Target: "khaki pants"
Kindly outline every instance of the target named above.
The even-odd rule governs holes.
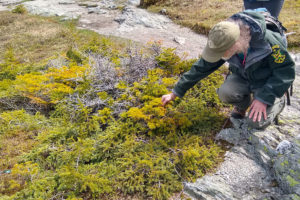
[[[231,104],[237,107],[242,110],[247,110],[250,105],[252,102],[252,93],[256,91],[250,91],[249,83],[236,74],[230,74],[226,79],[222,85],[217,91],[218,94],[221,101]],[[283,110],[285,103],[285,98],[283,97],[281,98],[276,98],[276,99],[273,106],[268,106],[267,109],[267,117],[266,121],[263,116],[260,122],[253,122],[253,119],[249,119],[248,115],[247,117],[247,121],[250,127],[258,129],[263,129],[265,128],[272,123],[277,116]]]

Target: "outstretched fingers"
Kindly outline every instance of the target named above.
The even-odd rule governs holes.
[[[267,114],[266,109],[267,105],[257,100],[254,100],[251,105],[250,107],[251,111],[249,117],[250,119],[253,118],[253,122],[259,121],[257,122],[261,121],[261,120],[263,116],[266,121],[267,117]]]

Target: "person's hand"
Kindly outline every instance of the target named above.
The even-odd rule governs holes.
[[[263,114],[265,121],[267,118],[267,114],[266,112],[267,104],[261,102],[257,100],[254,100],[251,105],[250,107],[251,111],[249,116],[250,120],[253,116],[253,122],[256,122],[257,119],[258,123],[261,119]]]
[[[171,94],[163,95],[162,98],[161,102],[162,100],[162,105],[164,106],[170,102],[171,101],[175,99],[176,97],[177,96],[173,93],[169,93]]]

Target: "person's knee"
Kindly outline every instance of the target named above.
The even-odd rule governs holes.
[[[225,87],[222,85],[217,91],[217,93],[219,97],[220,100],[225,103],[231,103],[232,97],[232,91],[229,91],[231,90],[227,88],[229,87]]]
[[[222,85],[217,91],[219,97],[222,102],[232,104],[241,102],[244,100],[245,96],[238,93],[230,87],[225,85]]]

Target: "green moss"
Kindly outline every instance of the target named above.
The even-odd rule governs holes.
[[[291,187],[295,187],[293,186],[300,184],[300,182],[297,181],[290,176],[288,175],[286,178],[286,179]]]
[[[21,4],[21,5],[16,6],[12,11],[12,13],[24,14],[28,12],[26,8],[25,9],[24,5]]]
[[[66,54],[68,58],[73,60],[78,64],[82,64],[82,60],[81,56],[82,57],[78,51],[74,50],[72,48],[68,50]]]
[[[288,164],[289,164],[287,160],[284,160],[281,164],[282,167],[288,166]]]
[[[300,198],[297,194],[293,194],[292,196],[292,200],[300,200]]]
[[[264,150],[267,154],[269,152],[268,148],[265,146],[264,145]]]

